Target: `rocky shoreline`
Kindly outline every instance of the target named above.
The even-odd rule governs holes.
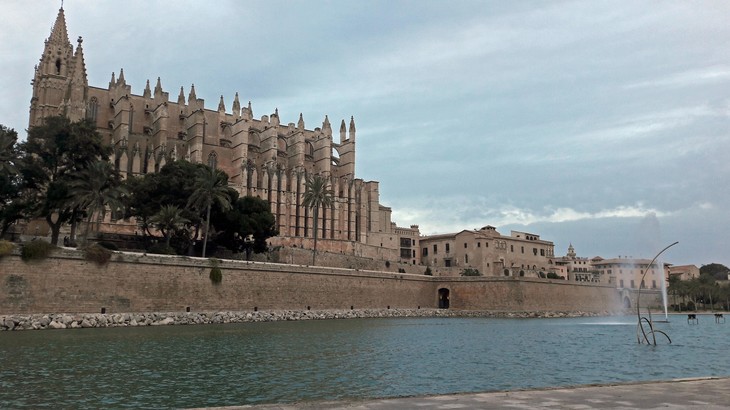
[[[614,312],[521,312],[485,311],[467,311],[436,309],[359,309],[355,310],[283,310],[259,311],[179,312],[122,313],[50,314],[0,315],[0,331],[19,330],[69,329],[177,325],[219,324],[305,320],[322,320],[368,318],[427,317],[469,317],[492,318],[544,318],[605,316],[615,314]]]

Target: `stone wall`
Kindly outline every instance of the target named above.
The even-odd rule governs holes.
[[[438,289],[448,289],[451,308],[469,310],[534,311],[570,311],[603,312],[620,308],[620,298],[616,289],[605,286],[538,279],[478,277],[450,278],[421,275],[256,262],[220,261],[223,277],[223,282],[215,286],[209,278],[211,267],[208,259],[129,253],[115,253],[110,263],[102,267],[83,259],[82,253],[74,250],[57,250],[50,258],[39,262],[24,263],[17,253],[0,259],[0,314],[41,313],[93,313],[105,308],[108,313],[183,311],[188,307],[193,311],[233,310],[320,309],[409,308],[438,308]]]

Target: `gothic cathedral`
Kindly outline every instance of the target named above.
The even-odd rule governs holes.
[[[276,219],[280,236],[273,239],[274,244],[308,246],[308,239],[313,236],[312,214],[302,203],[306,176],[317,174],[329,179],[336,200],[331,208],[323,210],[317,236],[323,240],[323,249],[343,253],[375,254],[392,253],[395,259],[402,259],[398,234],[418,238],[418,227],[398,228],[391,221],[391,209],[379,204],[378,182],[359,179],[355,175],[356,131],[354,119],[340,121],[339,140],[334,141],[329,120],[326,115],[320,128],[307,129],[300,113],[297,123],[281,124],[278,111],[255,119],[250,102],[242,108],[237,92],[228,113],[222,95],[216,110],[205,108],[204,99],[197,99],[194,84],[186,97],[182,86],[175,101],[170,100],[158,76],[153,89],[148,81],[141,95],[132,93],[131,86],[126,83],[123,70],[117,76],[113,73],[107,87],[89,86],[81,37],[77,41],[75,50],[68,37],[64,11],[61,7],[34,74],[29,126],[40,125],[47,116],[65,115],[72,120],[86,118],[93,121],[106,142],[112,146],[114,164],[124,177],[156,172],[168,162],[182,160],[207,164],[229,174],[229,183],[242,195],[251,195],[268,200]]]

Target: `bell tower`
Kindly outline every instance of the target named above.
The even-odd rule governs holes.
[[[85,116],[88,86],[82,46],[80,37],[75,55],[73,45],[69,41],[63,8],[60,8],[50,35],[46,40],[43,53],[37,66],[32,83],[33,89],[30,107],[29,126],[42,125],[43,118],[61,114],[67,115],[73,120],[81,119]]]

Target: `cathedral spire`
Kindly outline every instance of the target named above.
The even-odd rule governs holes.
[[[75,54],[73,58],[74,60],[74,74],[73,79],[77,82],[86,86],[88,85],[86,69],[84,56],[82,44],[83,43],[83,39],[80,35],[77,40],[77,46]]]
[[[354,119],[354,116],[351,116],[351,120],[349,126],[349,139],[353,142],[355,141],[356,131]]]
[[[346,126],[345,121],[346,120],[342,119],[339,132],[340,132],[340,141],[341,143],[345,141],[347,139],[346,134],[347,129]]]
[[[192,83],[190,92],[188,96],[188,105],[190,105],[195,102],[196,102],[197,98],[195,91],[194,83],[193,85]]]
[[[157,97],[161,97],[163,93],[160,77],[158,77],[154,91],[154,95],[157,99]]]
[[[143,97],[146,98],[151,98],[151,91],[149,79],[147,79],[145,88],[143,93]]]
[[[40,125],[45,117],[62,114],[66,114],[66,107],[70,96],[68,92],[75,61],[74,56],[74,49],[68,38],[64,12],[61,6],[49,36],[45,41],[44,49],[39,63],[36,67],[33,82],[33,95],[31,99],[30,118],[29,125]]]
[[[125,86],[126,84],[126,80],[125,80],[123,68],[121,68],[120,71],[119,77],[117,83],[120,85]]]
[[[62,6],[59,10],[56,20],[54,24],[47,42],[56,44],[61,45],[71,45],[68,36],[67,29],[63,7]]]
[[[185,105],[185,101],[184,90],[182,86],[180,88],[180,93],[179,93],[177,102],[181,107]]]
[[[225,112],[225,106],[224,99],[223,95],[221,95],[218,107],[218,111],[221,112]]]
[[[69,80],[67,88],[66,98],[72,110],[66,114],[72,119],[83,118],[85,114],[87,103],[87,91],[88,83],[82,45],[83,41],[82,37],[78,37],[78,44],[75,52],[68,65],[68,72]]]
[[[241,110],[238,92],[236,92],[235,95],[232,107],[233,113],[235,116],[239,116],[240,114],[240,108]]]
[[[303,130],[305,128],[305,124],[303,119],[303,115],[301,112],[299,118],[297,125],[297,129],[298,128]]]

